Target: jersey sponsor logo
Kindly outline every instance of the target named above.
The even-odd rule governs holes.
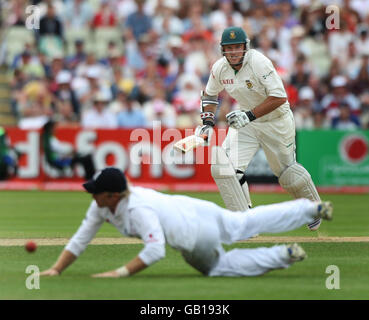
[[[271,71],[267,74],[262,76],[264,80],[273,73],[273,70]]]
[[[245,80],[246,85],[248,89],[254,88],[253,87],[253,85],[250,80]]]
[[[220,81],[224,84],[234,84],[234,79],[223,79]]]

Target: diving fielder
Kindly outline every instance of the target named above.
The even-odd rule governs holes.
[[[302,199],[250,209],[248,212],[235,212],[222,208],[211,202],[183,196],[163,194],[150,189],[129,186],[123,172],[115,168],[106,168],[97,174],[83,186],[94,198],[80,227],[69,242],[54,265],[50,269],[43,271],[41,275],[55,276],[61,274],[85,249],[105,221],[114,225],[122,235],[141,238],[145,246],[136,257],[123,266],[115,270],[93,275],[95,277],[126,277],[134,274],[165,257],[165,243],[181,252],[186,262],[206,276],[255,276],[263,274],[271,270],[288,267],[295,262],[303,260],[307,255],[298,244],[278,245],[268,248],[244,249],[234,249],[227,252],[223,249],[222,244],[230,244],[236,241],[250,238],[258,233],[270,232],[274,233],[292,230],[319,217],[330,220],[333,210],[329,202],[313,202],[307,199]]]
[[[283,84],[271,61],[261,53],[249,47],[249,40],[244,30],[238,27],[229,27],[222,33],[221,44],[223,57],[214,63],[205,91],[201,95],[201,118],[204,125],[198,127],[195,134],[200,135],[207,135],[210,142],[215,122],[215,115],[218,104],[218,94],[224,89],[237,101],[239,108],[225,115],[230,128],[222,147],[214,147],[212,151],[212,176],[217,184],[221,195],[228,209],[236,211],[245,210],[252,205],[250,200],[249,191],[244,173],[259,147],[263,148],[272,171],[278,177],[280,185],[295,198],[306,198],[316,202],[321,200],[309,173],[303,166],[296,162],[295,151],[295,127],[293,115],[289,105]],[[317,230],[322,220],[318,219],[308,224],[309,230]]]

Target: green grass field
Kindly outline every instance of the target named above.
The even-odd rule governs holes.
[[[25,272],[27,265],[36,265],[42,270],[51,266],[64,246],[40,246],[34,254],[27,253],[22,246],[0,246],[0,299],[203,299],[207,300],[220,299],[242,300],[249,299],[369,299],[369,242],[301,242],[308,255],[308,259],[287,269],[274,271],[260,277],[246,278],[207,278],[202,276],[184,262],[179,253],[167,246],[167,257],[134,277],[121,279],[94,279],[89,275],[116,268],[136,255],[142,247],[142,244],[90,245],[82,256],[59,277],[41,278],[39,290],[28,290],[25,285],[27,276]],[[91,199],[88,194],[80,192],[40,192],[36,191],[20,192],[0,191],[0,239],[67,238],[71,237],[81,223]],[[304,226],[297,230],[274,236],[307,237],[369,237],[369,195],[334,195],[324,194],[321,198],[334,202],[334,221],[323,223],[318,232],[312,233]],[[336,265],[340,272],[340,290],[330,290],[326,289],[326,268],[330,265]],[[287,194],[252,194],[254,206],[282,201],[291,199]],[[105,224],[96,237],[121,237],[111,225]],[[222,201],[217,193],[187,193],[192,196],[210,200],[222,205]],[[239,243],[226,248],[251,248],[261,246],[270,246],[275,244],[272,240],[267,243]]]

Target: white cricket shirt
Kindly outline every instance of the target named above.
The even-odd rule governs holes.
[[[107,208],[99,208],[93,200],[87,212],[86,216],[78,230],[71,239],[65,248],[77,256],[81,254],[95,235],[103,223],[106,221],[114,225],[122,235],[136,237],[142,239],[144,243],[144,247],[138,255],[147,266],[163,258],[165,254],[165,243],[176,249],[190,251],[194,248],[196,240],[198,228],[198,220],[197,215],[203,213],[208,207],[213,212],[217,211],[215,204],[205,201],[184,196],[163,194],[150,189],[138,187],[130,187],[131,193],[127,199],[123,199],[119,202],[114,214]]]
[[[246,52],[243,63],[242,68],[237,72],[232,68],[224,56],[214,63],[205,91],[208,95],[217,96],[224,88],[230,96],[236,100],[240,109],[246,110],[250,110],[264,101],[269,96],[284,98],[287,97],[281,78],[277,73],[271,61],[261,53],[253,49],[251,49]],[[269,113],[255,120],[261,122],[270,120],[279,117],[285,113],[290,109],[288,101],[276,109]]]

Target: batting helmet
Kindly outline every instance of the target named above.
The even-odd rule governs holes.
[[[242,28],[232,26],[234,27],[229,27],[227,28],[223,31],[220,44],[222,53],[225,57],[226,52],[223,50],[223,46],[226,45],[241,44],[245,44],[243,51],[243,57],[244,57],[245,54],[248,49],[249,51],[249,43],[250,41],[247,36],[245,32]],[[242,58],[239,62],[235,64],[231,64],[232,67],[235,67],[243,63],[243,58]],[[230,63],[228,59],[227,57],[228,62]]]
[[[238,27],[228,27],[223,31],[220,44],[221,46],[225,45],[247,43],[248,38],[245,32],[242,28]]]

